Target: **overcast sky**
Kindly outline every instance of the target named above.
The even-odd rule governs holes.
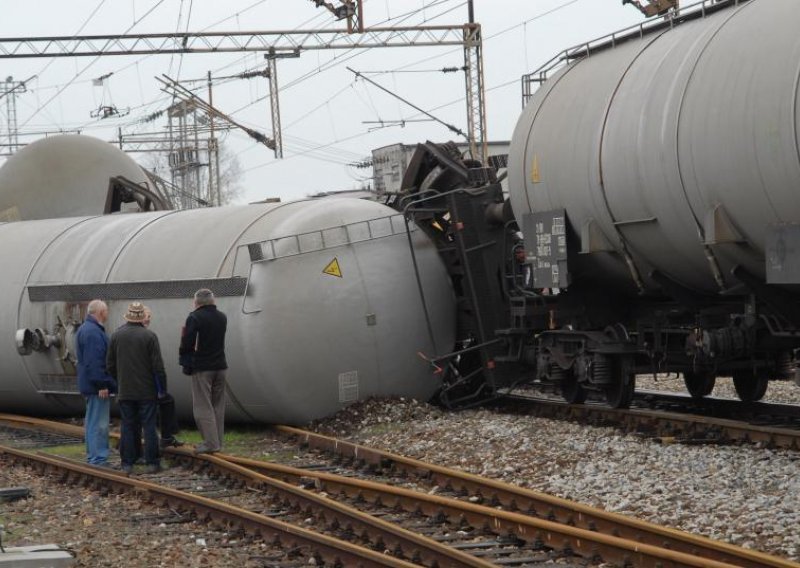
[[[435,123],[423,122],[374,130],[366,121],[412,119],[419,113],[353,76],[344,66],[348,65],[360,71],[388,71],[370,77],[444,120],[466,130],[463,73],[444,74],[435,70],[464,65],[461,48],[413,48],[341,51],[314,51],[279,63],[280,95],[286,159],[276,161],[271,151],[235,130],[225,136],[225,143],[238,156],[244,171],[242,203],[270,197],[297,198],[314,192],[359,187],[370,171],[347,165],[366,158],[374,148],[400,142],[412,144],[428,139],[443,141],[453,138],[450,132]],[[167,107],[170,101],[153,77],[164,73],[186,81],[202,77],[209,71],[221,77],[264,67],[262,54],[179,55],[0,60],[0,77],[35,78],[28,85],[28,92],[18,97],[18,120],[22,133],[72,129],[107,140],[115,139],[118,126],[129,132],[164,128],[165,121],[142,125],[142,117]],[[0,37],[193,31],[302,29],[340,27],[328,11],[315,7],[313,0],[97,0],[38,0],[31,2],[0,0]],[[642,21],[641,13],[617,0],[475,0],[476,20],[483,25],[489,138],[508,141],[520,111],[520,75],[534,69],[564,48]],[[364,0],[366,26],[434,24],[460,24],[468,20],[466,2],[459,0]],[[252,128],[271,135],[266,79],[227,81],[214,87],[215,106]],[[103,103],[132,111],[121,119],[92,119],[89,114]],[[0,137],[5,140],[5,101],[0,100]],[[91,79],[113,73],[103,86],[94,86]],[[143,154],[133,154],[138,161],[145,161]]]

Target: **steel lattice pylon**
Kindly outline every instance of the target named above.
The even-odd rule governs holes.
[[[465,68],[468,133],[472,158],[485,163],[488,155],[484,81],[483,66],[481,24],[471,24],[464,29],[464,56]]]
[[[19,138],[17,115],[17,103],[16,98],[17,94],[26,92],[27,90],[25,81],[16,81],[10,76],[0,83],[0,98],[5,98],[6,106],[7,140],[6,149],[9,156],[18,150],[20,145]]]

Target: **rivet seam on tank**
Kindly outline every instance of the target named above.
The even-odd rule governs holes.
[[[338,258],[334,257],[334,259],[326,265],[322,272],[322,273],[327,275],[332,276],[339,278],[344,278],[338,261]]]

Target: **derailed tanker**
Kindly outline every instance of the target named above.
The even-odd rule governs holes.
[[[464,159],[451,147],[425,144],[412,159],[403,186],[409,188],[406,209],[453,260],[460,302],[458,344],[468,350],[438,357],[436,363],[460,366],[452,378],[445,375],[443,392],[454,390],[460,399],[481,398],[530,381],[559,388],[566,399],[577,404],[592,394],[617,407],[631,404],[636,374],[681,373],[692,396],[710,395],[717,377],[731,377],[741,399],[752,402],[764,396],[769,381],[794,377],[800,338],[800,17],[794,0],[707,0],[566,51],[523,80],[523,86],[540,82],[517,124],[508,156],[508,185],[513,215],[509,215],[494,169]],[[457,271],[461,265],[472,267],[463,278]]]
[[[162,212],[16,222],[0,225],[0,255],[4,268],[0,286],[0,317],[7,339],[0,348],[0,411],[78,414],[83,408],[75,377],[74,336],[90,299],[104,298],[110,305],[109,332],[121,323],[127,302],[141,300],[153,309],[152,329],[158,334],[167,367],[169,387],[184,418],[190,417],[191,402],[190,378],[181,375],[177,355],[181,324],[190,310],[192,293],[200,287],[211,287],[228,317],[228,412],[232,420],[298,424],[330,414],[350,403],[370,396],[395,395],[427,399],[438,389],[438,380],[417,353],[446,348],[454,339],[454,300],[449,279],[430,241],[412,226],[411,235],[431,322],[426,321],[403,217],[383,205],[361,200],[345,199]]]

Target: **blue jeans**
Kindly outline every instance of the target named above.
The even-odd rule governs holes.
[[[157,400],[124,400],[119,402],[122,419],[121,446],[121,457],[123,466],[132,466],[137,460],[137,441],[140,426],[143,430],[144,446],[144,457],[147,465],[158,465],[160,461],[158,436],[156,431],[157,411]]]
[[[106,463],[109,455],[109,445],[108,440],[111,402],[109,398],[103,399],[96,395],[89,395],[84,397],[86,401],[86,412],[84,426],[87,457],[87,463],[94,465],[102,465]]]

